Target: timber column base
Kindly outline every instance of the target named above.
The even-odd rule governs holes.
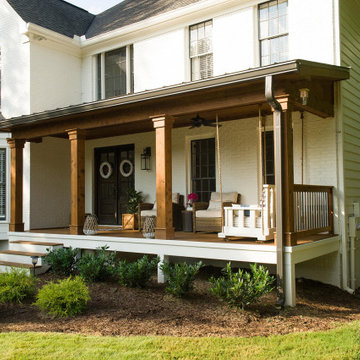
[[[175,235],[175,231],[174,228],[155,228],[155,238],[159,239],[163,239],[166,240],[166,239],[170,240],[174,239]]]
[[[71,235],[81,235],[85,234],[83,232],[83,226],[71,225],[69,227],[69,231]]]
[[[9,227],[9,232],[24,232],[24,223],[11,224],[10,222]]]

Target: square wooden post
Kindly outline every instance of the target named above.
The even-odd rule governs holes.
[[[25,140],[19,139],[15,139],[11,138],[7,139],[11,152],[11,201],[10,218],[9,231],[13,232],[17,231],[22,233],[24,231],[23,214],[23,151]]]
[[[78,129],[67,130],[71,146],[71,215],[70,234],[79,235],[83,233],[83,229],[85,214],[85,135],[83,131]]]
[[[157,211],[157,222],[155,232],[155,237],[161,239],[173,239],[174,237],[173,217],[172,208],[172,156],[171,133],[174,121],[173,117],[166,115],[160,115],[158,116],[152,117],[153,124],[156,134],[156,189]]]
[[[281,104],[282,109],[281,118],[281,146],[282,182],[283,217],[283,223],[285,246],[293,246],[297,244],[296,235],[294,231],[294,172],[293,149],[292,111],[292,108],[288,98],[281,98],[276,100]]]

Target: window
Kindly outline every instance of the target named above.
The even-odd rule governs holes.
[[[215,170],[216,172],[215,157],[215,138],[208,138],[210,139],[193,140],[191,143],[191,190],[199,196],[199,201],[209,201],[211,193],[212,192],[216,191],[216,177]]]
[[[4,148],[0,149],[0,220],[5,220],[6,218],[6,150],[7,149]]]
[[[111,97],[120,96],[134,91],[134,86],[133,55],[133,46],[129,45],[118,49],[100,54],[98,54],[96,58],[97,62],[96,66],[97,74],[97,85],[96,83],[97,91],[97,99],[109,98]]]
[[[288,60],[288,34],[287,13],[288,5],[287,0],[277,0],[271,1],[259,5],[259,34],[260,46],[261,66],[263,66]]]
[[[264,184],[275,185],[275,173],[274,150],[274,135],[273,131],[267,131],[262,133],[263,151],[263,180]]]
[[[190,32],[190,50],[191,72],[191,80],[196,80],[205,79],[213,76],[213,64],[212,31],[212,20],[208,21],[191,26],[189,30]]]

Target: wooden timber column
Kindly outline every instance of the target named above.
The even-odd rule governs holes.
[[[23,151],[25,140],[19,139],[15,139],[11,138],[6,140],[7,141],[11,150],[11,201],[10,218],[9,231],[14,232],[24,232],[23,213]]]
[[[294,173],[293,150],[293,141],[292,118],[292,107],[288,97],[284,98],[277,98],[277,100],[281,105],[282,109],[281,118],[281,149],[282,157],[281,155],[282,171],[282,192],[283,214],[283,227],[285,246],[291,246],[296,245],[296,240],[294,230]]]
[[[155,231],[155,237],[161,239],[173,239],[174,236],[172,205],[172,153],[171,134],[174,121],[173,117],[166,115],[152,116],[153,125],[156,133],[156,189],[157,211],[157,223]]]
[[[71,146],[71,215],[70,234],[79,235],[83,233],[83,229],[85,214],[85,133],[79,129],[67,130]]]

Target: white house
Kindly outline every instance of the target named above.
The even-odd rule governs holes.
[[[211,261],[259,262],[276,266],[279,282],[279,297],[282,301],[282,281],[285,280],[285,304],[295,305],[295,277],[306,277],[339,286],[351,292],[360,286],[360,259],[353,222],[356,228],[360,198],[360,95],[358,82],[360,75],[360,26],[357,21],[360,5],[356,0],[243,0],[125,1],[96,16],[61,0],[0,0],[1,110],[0,130],[4,132],[0,145],[0,223],[5,234],[9,223],[9,241],[57,242],[86,249],[108,244],[113,251],[156,254],[165,257],[200,258]],[[232,191],[241,195],[240,203],[249,207],[232,206],[227,210],[222,235],[236,236],[226,242],[215,234],[174,232],[172,217],[172,192],[185,196],[195,191],[206,202],[216,190],[225,196]],[[132,187],[144,193],[147,202],[158,201],[156,239],[145,239],[138,233],[117,230],[127,204],[127,190]],[[102,225],[110,225],[113,230],[93,236],[81,235],[85,213],[95,213]],[[248,220],[255,221],[254,228],[263,228],[266,221],[273,231],[271,236],[261,243],[249,233],[238,230]],[[274,184],[272,218],[265,216],[263,184]],[[151,161],[148,169],[142,170],[142,155]],[[221,124],[217,135],[214,125],[217,118]]]

